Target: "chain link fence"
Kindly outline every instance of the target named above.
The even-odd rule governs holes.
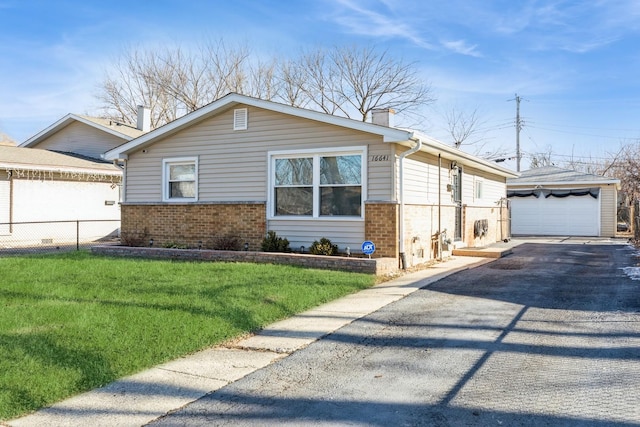
[[[120,220],[71,220],[69,221],[46,221],[24,222],[0,223],[0,255],[44,253],[85,249],[97,244],[105,244],[112,243],[117,245],[120,241]]]

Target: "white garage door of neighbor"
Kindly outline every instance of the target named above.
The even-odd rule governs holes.
[[[541,195],[538,199],[534,196],[526,197],[511,197],[511,206],[512,235],[555,235],[578,236],[599,236],[600,200],[587,195],[585,196],[571,196],[560,198],[552,196],[546,198]]]

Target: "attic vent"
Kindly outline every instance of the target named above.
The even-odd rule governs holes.
[[[234,123],[233,130],[246,130],[248,125],[248,112],[246,107],[241,109],[234,109]]]

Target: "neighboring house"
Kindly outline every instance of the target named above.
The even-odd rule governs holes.
[[[122,174],[121,168],[100,158],[104,152],[142,135],[149,130],[149,110],[139,106],[137,126],[123,124],[112,120],[73,114],[67,115],[19,145],[10,149],[0,146],[0,247],[30,246],[45,243],[54,245],[76,239],[78,232],[88,239],[99,238],[118,230],[120,216],[119,197]],[[81,226],[72,221],[82,221]]]
[[[67,115],[19,145],[26,148],[36,148],[65,153],[70,153],[96,159],[100,159],[103,153],[137,137],[149,131],[149,110],[138,106],[138,120],[137,127],[119,123],[113,120],[73,114]]]
[[[91,161],[40,149],[0,146],[0,248],[41,245],[41,244],[58,245],[76,241],[76,234],[79,230],[85,239],[95,240],[113,233],[119,228],[120,213],[118,204],[119,196],[119,187],[122,177],[122,170],[111,163]],[[76,224],[76,220],[102,220],[98,222]]]
[[[508,195],[511,206],[511,226],[513,235],[544,235],[613,237],[616,233],[617,217],[617,193],[620,188],[620,180],[549,166],[523,171],[520,177],[507,180]]]
[[[213,103],[105,153],[105,159],[123,161],[125,166],[122,211],[122,233],[143,235],[159,244],[171,242],[208,247],[216,237],[235,236],[247,243],[250,250],[258,250],[267,230],[289,239],[293,251],[299,251],[323,237],[330,239],[342,251],[359,252],[363,241],[371,240],[377,248],[374,257],[395,257],[404,267],[424,262],[437,257],[439,232],[443,231],[459,245],[477,246],[503,239],[506,235],[506,179],[518,175],[493,163],[477,158],[416,132],[391,127],[391,111],[375,111],[372,124],[234,94],[229,94]]]

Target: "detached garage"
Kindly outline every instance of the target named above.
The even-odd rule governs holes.
[[[617,220],[617,191],[620,185],[620,180],[549,166],[524,171],[519,178],[507,179],[507,193],[511,207],[511,235],[536,235],[589,236],[610,237],[615,236]]]

